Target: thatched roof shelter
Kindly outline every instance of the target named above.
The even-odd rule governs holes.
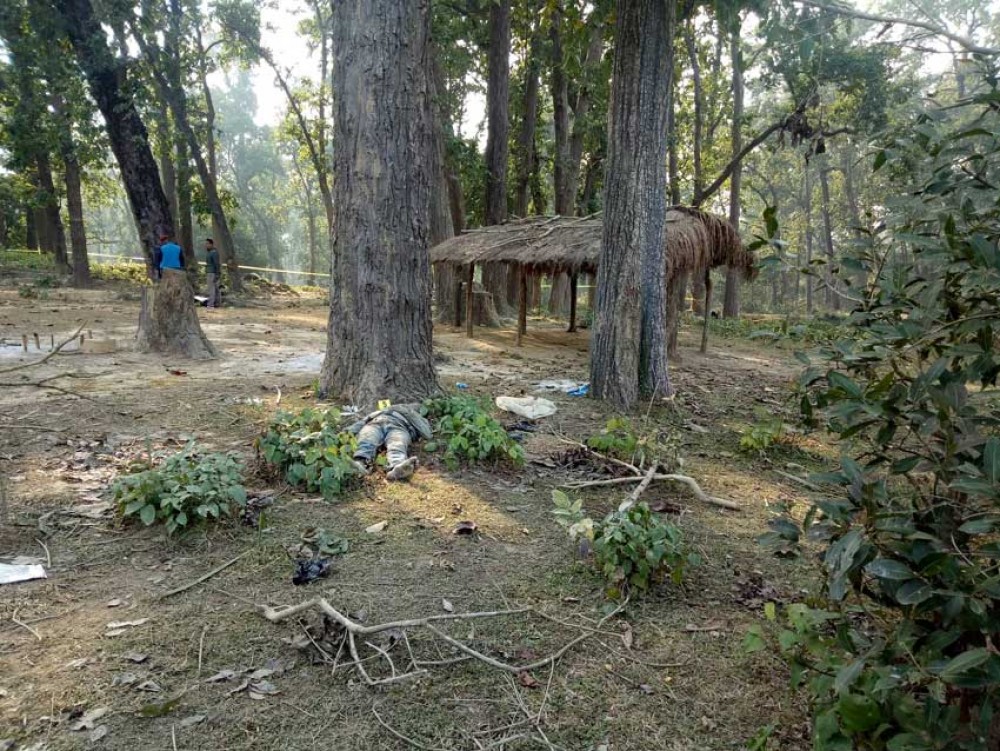
[[[579,273],[596,273],[600,257],[602,237],[602,219],[598,216],[579,218],[557,217],[529,217],[494,226],[467,231],[430,249],[431,263],[466,267],[466,323],[468,335],[472,337],[472,280],[476,264],[505,263],[515,268],[520,278],[521,296],[519,309],[518,342],[526,324],[526,277],[533,273],[569,273],[571,280],[570,332],[575,330],[576,306],[576,281]],[[698,209],[674,205],[667,210],[666,246],[667,282],[682,274],[703,273],[712,268],[726,266],[740,269],[748,279],[756,273],[754,255],[744,248],[738,233],[728,221]]]
[[[456,265],[498,263],[517,265],[530,272],[551,273],[593,273],[597,271],[602,237],[602,221],[599,216],[582,218],[552,217],[531,217],[489,227],[469,231],[433,247],[430,252],[432,262]],[[754,255],[743,247],[738,234],[728,221],[698,209],[677,206],[668,209],[666,234],[668,277],[723,266],[739,268],[747,275],[753,275]]]

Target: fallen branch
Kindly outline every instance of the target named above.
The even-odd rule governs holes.
[[[415,748],[425,751],[445,751],[447,750],[425,745],[414,740],[404,735],[390,726],[389,724],[385,722],[374,707],[372,707],[372,713],[380,725],[398,739]]]
[[[442,622],[484,619],[534,612],[533,608],[525,607],[505,610],[443,614],[366,626],[353,620],[336,609],[325,598],[317,597],[298,604],[279,608],[255,604],[258,612],[270,622],[277,623],[308,610],[317,609],[344,629],[349,653],[360,676],[368,686],[381,686],[428,674],[425,666],[449,664],[474,659],[509,674],[514,675],[553,665],[571,649],[597,632],[604,623],[622,610],[624,603],[597,622],[599,629],[579,628],[582,633],[548,656],[527,664],[515,665],[491,657],[467,645],[438,628],[435,624]],[[386,651],[365,640],[366,645],[388,661],[393,675],[384,679],[373,678],[364,666],[357,644],[357,638],[394,630],[402,632],[411,663],[405,672],[399,672]],[[434,661],[420,661],[413,656],[405,630],[411,628],[423,629],[463,654],[459,657]]]
[[[636,467],[629,463],[600,453],[583,443],[566,438],[557,434],[553,433],[554,437],[559,441],[568,445],[571,445],[584,450],[589,454],[602,460],[622,467],[626,469],[641,478],[643,473]]]
[[[742,510],[740,506],[732,501],[708,495],[693,478],[685,475],[675,474],[657,474],[652,476],[651,481],[670,481],[682,483],[688,486],[697,499],[703,502],[723,508],[737,511]],[[564,484],[560,487],[571,489],[578,489],[593,487],[625,484],[644,481],[645,477],[626,477]]]
[[[249,554],[252,550],[247,550],[234,558],[224,563],[195,580],[178,588],[171,590],[157,598],[161,601],[170,597],[184,592],[204,582],[233,565]]]
[[[42,641],[42,637],[36,629],[24,622],[19,620],[17,617],[17,610],[15,610],[11,619],[14,624],[26,630],[34,636],[35,636],[37,640]]]
[[[649,469],[638,486],[633,491],[628,498],[619,505],[618,511],[623,512],[634,506],[642,494],[648,487],[652,481],[659,467],[658,463],[654,462]]]
[[[74,341],[87,324],[85,321],[70,337],[61,343],[46,355],[38,360],[9,367],[0,370],[0,374],[7,373],[27,368],[41,365],[59,353],[65,346]]]
[[[785,478],[798,483],[810,490],[819,492],[821,489],[818,485],[804,478],[799,477],[793,474],[775,469],[773,471]]]

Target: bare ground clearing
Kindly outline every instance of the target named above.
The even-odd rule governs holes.
[[[269,624],[247,603],[290,604],[320,593],[347,612],[365,611],[369,623],[440,613],[445,598],[459,611],[503,609],[506,603],[525,603],[565,621],[589,625],[601,617],[601,583],[574,558],[572,547],[551,516],[550,488],[576,478],[573,470],[530,463],[521,472],[448,471],[428,455],[411,484],[388,485],[378,478],[333,505],[290,491],[267,513],[263,530],[226,525],[167,540],[162,533],[62,511],[94,502],[130,455],[195,439],[208,446],[252,455],[252,441],[280,397],[282,408],[310,404],[324,345],[326,308],[319,299],[285,297],[201,315],[206,332],[224,353],[215,363],[174,362],[126,350],[101,356],[69,352],[23,374],[35,379],[63,372],[89,376],[55,381],[87,399],[19,387],[0,390],[0,473],[6,477],[7,517],[0,525],[0,555],[51,556],[50,579],[0,588],[0,739],[15,738],[23,749],[399,749],[420,747],[395,737],[373,715],[424,748],[547,748],[540,736],[524,726],[525,712],[540,712],[550,749],[739,749],[758,728],[774,721],[780,749],[805,748],[804,715],[787,688],[787,676],[773,658],[743,655],[740,641],[768,596],[788,597],[811,584],[805,565],[771,559],[755,542],[775,504],[801,502],[803,490],[772,470],[793,462],[812,467],[822,461],[823,447],[805,441],[773,464],[738,452],[739,430],[753,421],[756,408],[782,414],[796,366],[787,353],[759,343],[726,341],[703,357],[692,347],[698,332],[683,331],[682,356],[673,373],[680,396],[637,417],[678,434],[687,469],[710,493],[740,501],[746,512],[732,515],[697,503],[681,488],[654,484],[644,498],[680,504],[679,523],[705,560],[680,588],[666,587],[627,610],[634,640],[605,634],[581,643],[530,688],[478,663],[437,668],[426,678],[375,691],[360,684],[352,670],[314,663],[284,640],[302,633],[298,623]],[[568,336],[551,323],[533,321],[524,347],[515,349],[511,332],[479,331],[473,342],[448,327],[434,333],[441,385],[450,391],[459,380],[481,395],[529,393],[544,378],[586,379],[586,332]],[[131,340],[139,304],[114,290],[54,291],[47,300],[22,300],[9,288],[0,290],[0,368],[22,361],[21,334],[41,340],[43,350],[84,323],[97,339]],[[454,634],[498,655],[544,655],[579,633],[529,615],[449,627]],[[313,525],[347,536],[352,546],[328,580],[302,588],[292,586],[285,548]],[[610,413],[599,403],[557,394],[558,414],[525,443],[529,458],[544,460],[563,448],[552,432],[581,440],[600,429]],[[260,667],[272,657],[294,665],[271,679],[278,693],[254,700],[232,682],[204,683],[217,671]],[[245,558],[204,584],[162,602],[157,597],[248,550]],[[106,736],[94,741],[69,718],[102,707]],[[623,491],[583,490],[586,507],[597,515],[615,506]],[[177,706],[161,717],[141,717],[142,705],[184,691]],[[468,538],[450,534],[458,519],[475,519],[481,534]],[[107,623],[146,620],[111,637]],[[363,531],[376,521],[389,521],[381,535]],[[149,656],[139,664],[128,659],[130,652]],[[625,621],[615,620],[606,628],[622,632]],[[147,680],[161,690],[137,690]]]

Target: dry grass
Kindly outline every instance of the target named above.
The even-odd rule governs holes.
[[[741,349],[738,342],[708,359],[685,350],[686,360],[674,373],[681,395],[673,406],[655,406],[647,419],[661,430],[680,432],[689,470],[709,491],[744,502],[746,513],[728,514],[698,505],[677,488],[652,486],[647,499],[670,498],[685,509],[677,521],[705,559],[682,588],[666,587],[627,609],[635,643],[630,651],[615,636],[589,640],[566,656],[552,674],[535,675],[541,686],[529,689],[482,665],[468,663],[434,670],[428,678],[378,691],[360,685],[351,671],[314,663],[283,640],[302,633],[298,623],[272,625],[255,614],[248,601],[285,605],[320,592],[347,612],[365,611],[370,622],[441,612],[442,597],[461,610],[504,608],[507,602],[528,604],[567,621],[590,624],[602,616],[601,582],[575,556],[550,514],[549,489],[568,478],[565,471],[532,465],[517,473],[470,470],[449,473],[427,456],[411,484],[391,485],[377,479],[334,505],[291,492],[264,515],[264,529],[222,527],[167,540],[159,532],[58,515],[47,521],[53,563],[51,579],[0,591],[0,735],[55,750],[87,747],[86,734],[67,729],[73,712],[107,705],[105,748],[221,749],[408,749],[374,719],[372,709],[401,734],[437,749],[470,749],[504,737],[488,731],[519,721],[545,703],[543,728],[554,747],[568,749],[736,749],[763,724],[777,723],[780,749],[804,749],[801,708],[788,692],[785,671],[769,656],[746,657],[740,647],[743,631],[759,617],[759,604],[744,602],[747,582],[758,575],[788,596],[812,584],[807,566],[770,559],[755,543],[773,504],[801,502],[801,489],[768,471],[768,463],[738,453],[738,433],[725,424],[750,420],[763,399],[785,404],[783,388],[795,368],[767,349]],[[0,435],[3,471],[10,478],[10,526],[0,526],[0,552],[39,556],[37,521],[44,513],[78,503],[82,492],[62,463],[93,449],[76,445],[123,433],[153,435],[158,443],[192,434],[208,446],[246,449],[275,404],[274,384],[283,385],[283,407],[308,403],[310,372],[274,373],[276,361],[322,346],[323,308],[268,306],[209,318],[209,335],[227,341],[228,361],[191,367],[187,377],[164,376],[161,363],[123,354],[117,377],[96,379],[93,404],[34,394],[0,403],[0,422],[49,422],[75,445],[53,444],[43,432]],[[583,376],[585,338],[542,331],[515,354],[506,331],[472,342],[443,331],[436,341],[475,393],[519,393],[540,378]],[[496,622],[450,627],[456,635],[498,655],[543,654],[576,634],[535,618],[519,615]],[[286,550],[312,525],[349,537],[352,546],[327,580],[304,588],[292,587]],[[281,693],[258,701],[202,679],[220,670],[259,667],[272,657],[296,663],[273,682]],[[578,438],[597,431],[610,414],[602,404],[560,396],[552,429]],[[252,553],[210,581],[161,603],[155,598],[248,549]],[[185,690],[177,709],[162,718],[140,717],[144,703]],[[128,326],[132,311],[126,306],[118,320],[84,300],[73,317],[103,316],[109,328]],[[585,506],[596,515],[621,500],[613,490],[586,493]],[[112,684],[125,671],[161,685],[160,695]],[[553,451],[552,438],[539,433],[525,445],[531,458]],[[108,621],[151,619],[117,637],[105,636]],[[482,534],[468,538],[450,534],[459,519],[475,519]],[[21,621],[56,616],[34,624],[42,641],[10,622],[15,609]],[[508,742],[507,749],[546,748],[536,735]],[[34,323],[67,326],[57,314],[38,309]],[[386,519],[390,524],[379,536],[365,533],[366,526]],[[124,658],[131,651],[150,655],[141,665]],[[691,421],[711,429],[710,435],[683,428]],[[182,721],[197,714],[207,719],[183,728]],[[687,631],[688,624],[715,630]]]

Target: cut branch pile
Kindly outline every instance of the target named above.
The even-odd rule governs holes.
[[[476,660],[505,673],[520,676],[541,668],[552,666],[571,649],[600,631],[604,624],[623,609],[624,603],[599,621],[597,627],[577,625],[558,620],[527,607],[493,611],[441,614],[367,626],[354,620],[339,611],[324,598],[317,597],[298,604],[278,608],[256,604],[257,611],[270,622],[278,623],[308,611],[316,610],[336,624],[341,632],[340,645],[334,657],[318,645],[307,629],[306,636],[326,662],[333,663],[336,671],[345,646],[352,665],[368,686],[382,686],[426,675],[430,668],[471,660]],[[442,631],[438,624],[489,619],[531,613],[551,622],[578,630],[579,634],[546,657],[522,664],[512,664],[486,654]],[[455,650],[452,655],[432,660],[418,658],[413,651],[408,632],[423,630]],[[387,677],[374,677],[365,663],[380,657],[390,670]],[[404,666],[399,669],[389,653],[401,645],[405,649]],[[372,638],[380,634],[389,638],[381,647],[372,642]],[[362,658],[359,643],[376,653]]]

